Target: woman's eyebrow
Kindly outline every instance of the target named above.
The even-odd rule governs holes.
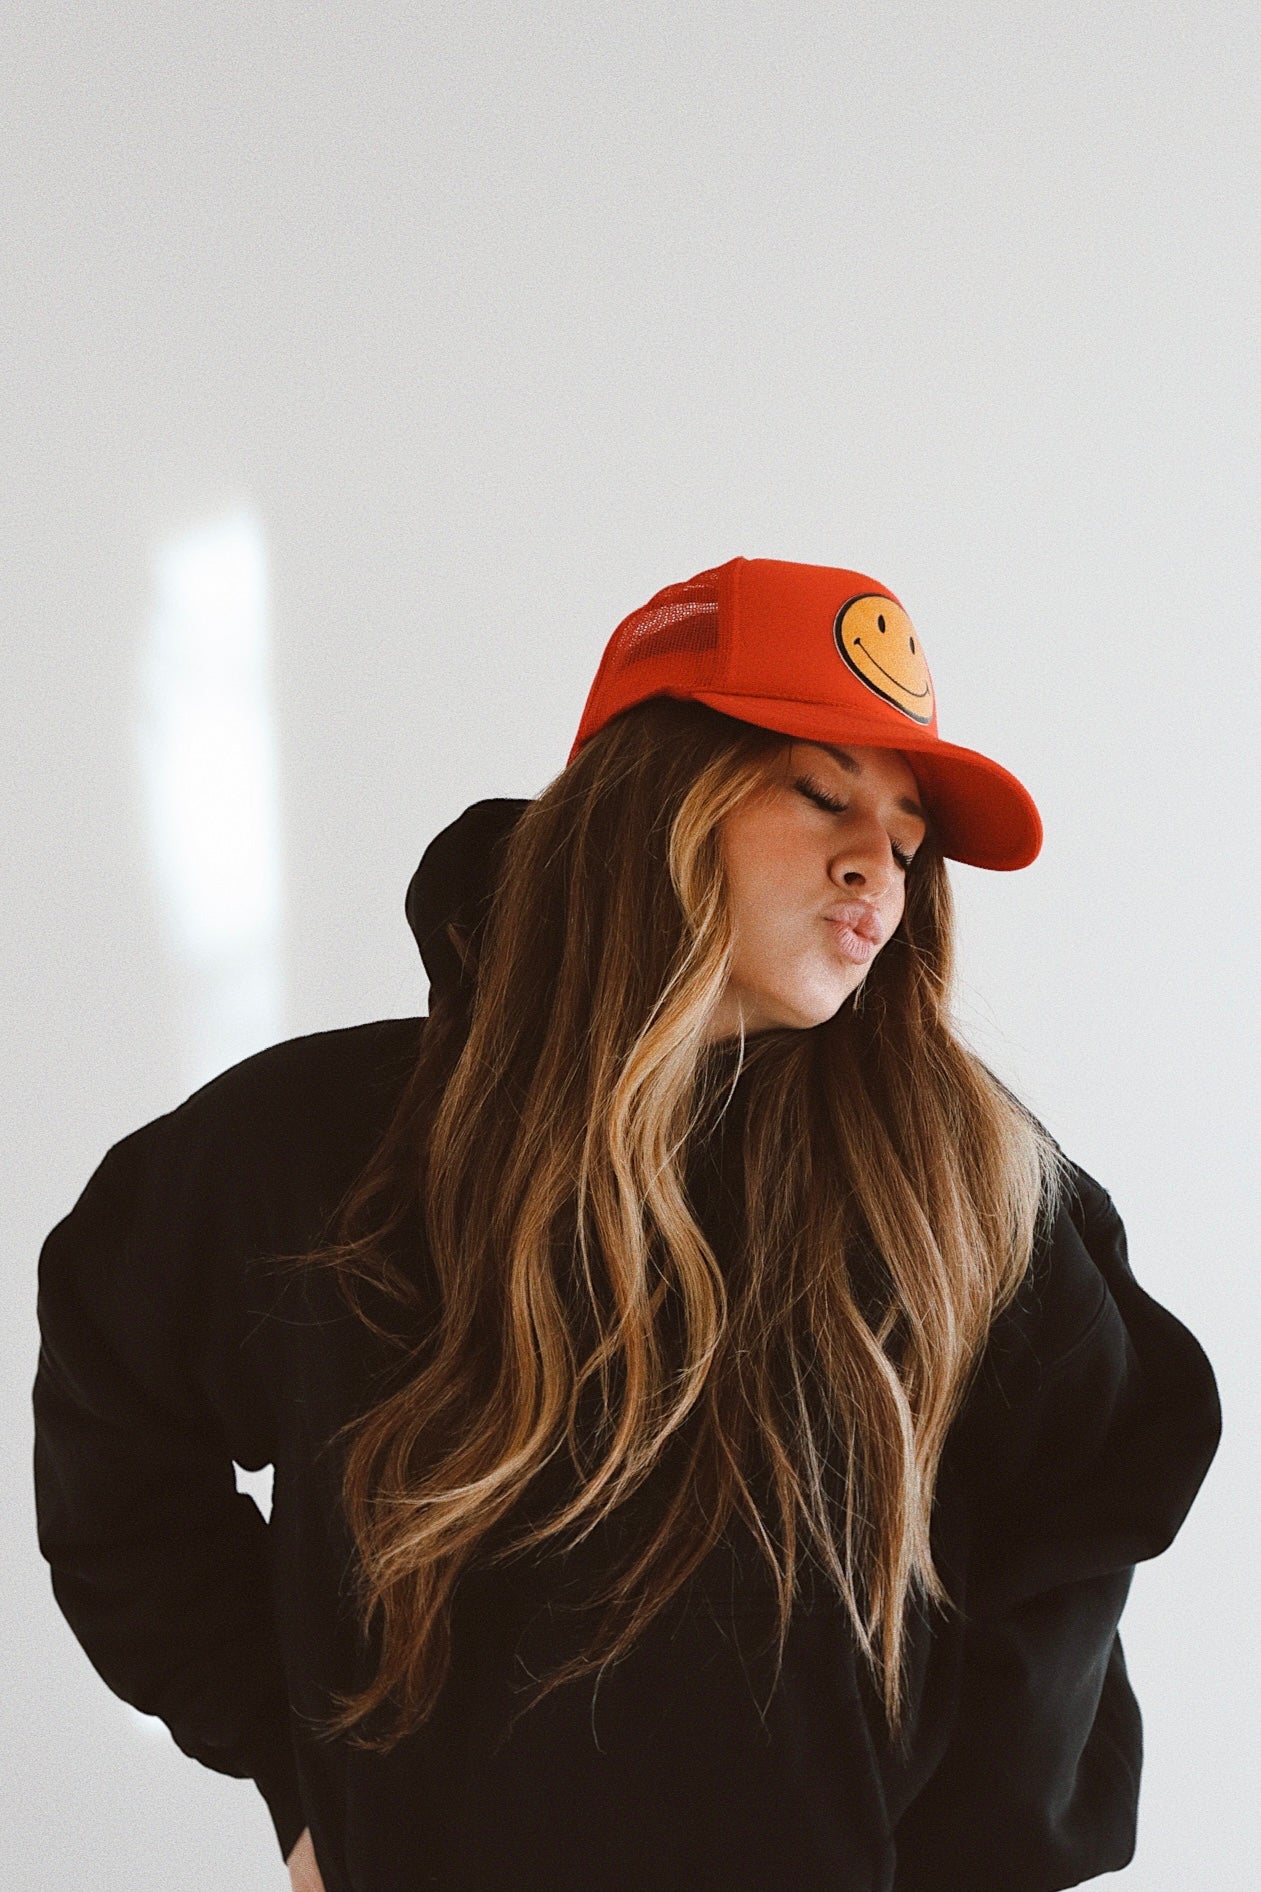
[[[828,752],[846,772],[855,775],[861,775],[863,771],[856,759],[847,751],[833,744],[825,742],[818,742],[814,745]],[[910,797],[900,797],[896,804],[899,810],[908,814],[923,822],[926,828],[930,825],[928,815],[921,805]]]

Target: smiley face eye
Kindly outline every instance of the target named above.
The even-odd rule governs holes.
[[[877,625],[881,633],[885,633],[886,627],[885,618],[883,614],[877,616]]]
[[[914,637],[911,637],[909,644],[911,654],[915,654],[916,646]]]

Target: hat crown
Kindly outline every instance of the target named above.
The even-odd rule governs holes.
[[[833,711],[840,722],[852,725],[850,741],[898,742],[909,724],[936,734],[936,698],[920,639],[898,597],[878,580],[859,571],[771,560],[737,560],[731,570],[730,643],[723,687],[734,694]]]

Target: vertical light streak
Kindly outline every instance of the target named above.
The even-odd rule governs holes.
[[[138,739],[149,860],[176,996],[175,1028],[182,1086],[186,1092],[282,1034],[284,1005],[281,962],[282,898],[279,782],[270,681],[267,571],[262,529],[252,509],[243,506],[160,543],[152,559],[153,600],[141,662],[141,710]]]

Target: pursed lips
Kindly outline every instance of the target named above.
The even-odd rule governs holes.
[[[883,922],[879,913],[876,909],[862,902],[851,902],[841,907],[829,910],[823,917],[832,923],[848,929],[860,939],[878,948],[883,942],[885,934]]]

